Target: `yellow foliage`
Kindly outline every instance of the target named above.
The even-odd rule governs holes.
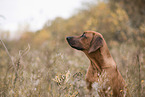
[[[36,33],[36,34],[33,40],[35,42],[33,43],[40,44],[41,44],[46,41],[50,41],[49,40],[51,36],[51,33],[48,31],[44,29],[40,31]]]
[[[33,38],[34,34],[35,33],[30,32],[26,32],[22,34],[21,37],[22,40],[29,40]]]

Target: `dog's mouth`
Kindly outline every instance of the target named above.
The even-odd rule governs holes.
[[[73,46],[69,45],[73,48],[79,50],[85,50],[82,48]]]
[[[81,47],[76,46],[77,42],[73,40],[73,37],[67,37],[66,39],[71,47],[78,50],[85,50]]]

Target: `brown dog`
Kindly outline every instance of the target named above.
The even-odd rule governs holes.
[[[68,37],[66,38],[68,42],[71,47],[76,49],[79,50],[83,51],[89,59],[91,64],[90,65],[87,72],[86,77],[87,87],[91,92],[92,87],[92,83],[97,82],[98,82],[99,76],[104,72],[106,73],[107,79],[109,79],[110,80],[106,82],[106,86],[110,86],[113,92],[113,97],[122,97],[124,96],[126,91],[125,90],[125,82],[123,78],[118,70],[116,66],[116,64],[111,55],[109,51],[106,43],[103,37],[100,33],[92,31],[86,31],[80,36],[72,37]],[[104,92],[98,94],[102,97],[103,96],[107,96],[107,94],[105,94],[105,89],[103,89]]]

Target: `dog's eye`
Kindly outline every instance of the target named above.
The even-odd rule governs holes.
[[[87,38],[84,32],[83,35],[80,37],[84,37]]]

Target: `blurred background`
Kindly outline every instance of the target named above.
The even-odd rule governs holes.
[[[118,68],[126,82],[130,93],[132,97],[144,97],[145,93],[145,33],[145,0],[52,0],[0,0],[0,69],[0,97],[38,97],[36,96],[43,97],[88,97],[88,93],[85,82],[85,76],[87,69],[89,65],[89,61],[87,57],[82,52],[72,49],[68,44],[65,39],[68,36],[78,35],[82,34],[85,30],[91,30],[99,32],[103,35],[106,41],[109,48],[110,52],[117,64]],[[95,83],[93,93],[98,97],[97,90],[102,87]]]

